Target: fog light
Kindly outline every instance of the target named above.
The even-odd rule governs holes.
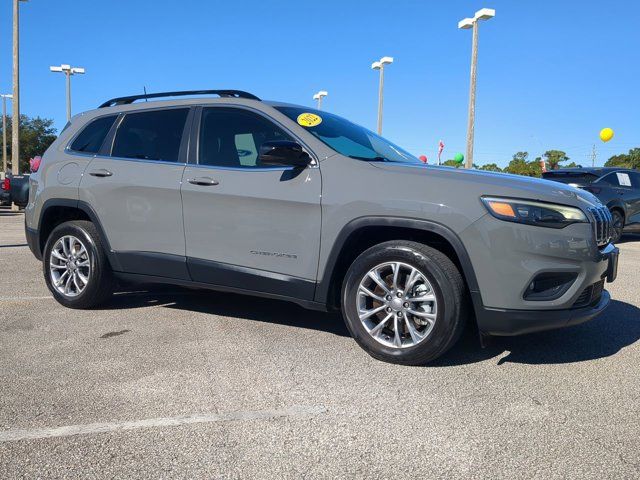
[[[577,273],[573,272],[545,272],[537,275],[529,285],[524,293],[523,298],[530,301],[547,301],[554,300],[562,296],[571,286],[577,277]]]

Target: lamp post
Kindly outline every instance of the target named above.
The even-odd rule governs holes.
[[[322,104],[322,99],[328,95],[328,92],[326,91],[320,91],[314,95],[312,99],[317,100],[318,104],[317,105],[318,110],[321,110]]]
[[[12,172],[15,176],[19,174],[19,123],[20,119],[19,98],[19,5],[20,1],[24,2],[28,0],[13,0],[13,91],[12,114]]]
[[[0,96],[2,99],[2,119],[3,139],[2,137],[3,145],[2,155],[3,163],[3,172],[7,172],[7,136],[6,132],[7,128],[6,115],[6,99],[12,99],[14,95],[8,94],[0,94]]]
[[[65,74],[66,78],[66,92],[67,114],[67,120],[70,121],[71,119],[71,76],[77,74],[85,74],[85,69],[81,67],[72,67],[67,64],[63,64],[59,66],[50,66],[50,72],[60,72]]]
[[[391,57],[386,56],[377,61],[371,64],[371,68],[380,71],[379,85],[378,104],[377,132],[380,136],[382,133],[382,126],[383,104],[384,73],[384,66],[393,63],[394,59]]]
[[[470,85],[468,121],[466,155],[466,168],[472,168],[473,164],[473,153],[474,133],[475,111],[476,79],[477,69],[477,53],[478,31],[478,22],[481,20],[487,20],[495,16],[495,9],[483,8],[475,13],[474,17],[461,20],[458,24],[458,29],[472,29],[472,49],[471,62]]]

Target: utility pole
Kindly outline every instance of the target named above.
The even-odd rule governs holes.
[[[50,69],[51,72],[60,72],[65,74],[66,78],[66,94],[67,116],[67,121],[70,121],[72,116],[71,109],[71,76],[77,74],[85,74],[85,69],[81,67],[72,67],[67,64],[63,64],[59,66],[51,66]]]
[[[2,155],[3,161],[3,168],[2,172],[5,173],[7,172],[7,136],[6,107],[6,102],[7,98],[13,98],[11,94],[0,94],[0,97],[2,97],[2,113],[3,145]]]
[[[20,118],[19,99],[19,0],[14,0],[13,3],[13,92],[12,115],[12,172],[15,176],[19,174],[19,122]]]
[[[458,23],[458,29],[472,29],[472,46],[469,101],[466,155],[465,157],[466,161],[465,168],[469,169],[473,167],[474,126],[475,122],[475,107],[476,87],[477,65],[478,33],[478,21],[490,19],[495,16],[495,10],[484,8],[476,12],[474,18],[465,18]]]
[[[377,126],[377,130],[378,136],[382,134],[383,101],[384,77],[384,65],[390,64],[394,61],[393,57],[383,57],[378,61],[374,62],[371,67],[372,69],[380,71],[379,83],[378,102],[378,111]]]
[[[593,144],[591,157],[592,161],[592,167],[595,167],[595,165],[597,157],[596,145],[594,144]]]

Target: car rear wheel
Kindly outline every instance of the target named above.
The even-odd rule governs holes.
[[[84,309],[94,307],[104,302],[111,296],[113,289],[113,278],[107,258],[96,229],[91,222],[78,220],[63,223],[55,228],[50,235],[45,246],[43,257],[43,271],[47,285],[56,300],[63,305],[72,308]]]
[[[612,242],[617,243],[622,236],[624,225],[624,216],[618,210],[614,210],[611,212],[612,218],[612,223],[613,229]]]
[[[346,324],[355,340],[373,357],[388,362],[409,365],[423,365],[439,357],[454,345],[461,333],[466,317],[466,297],[463,279],[454,263],[440,251],[416,242],[404,241],[392,241],[377,245],[365,251],[354,261],[346,275],[342,292],[342,309]]]

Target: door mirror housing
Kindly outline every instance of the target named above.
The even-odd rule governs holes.
[[[258,166],[291,166],[299,168],[305,168],[311,161],[311,157],[303,149],[301,145],[296,142],[290,141],[280,140],[278,141],[271,141],[265,142],[260,146],[258,160]]]

